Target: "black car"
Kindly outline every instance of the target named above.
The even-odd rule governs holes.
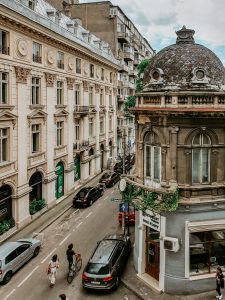
[[[81,206],[85,207],[87,206],[91,206],[93,203],[95,201],[103,195],[104,191],[104,189],[102,185],[99,185],[95,187],[85,187],[80,190],[73,199],[73,206],[77,207]]]
[[[112,186],[120,180],[120,174],[115,172],[106,172],[108,173],[104,173],[99,181],[99,183],[104,183],[106,187],[110,187]]]
[[[131,251],[131,242],[128,236],[113,234],[115,235],[107,235],[104,239],[97,243],[97,246],[91,256],[83,272],[82,277],[82,281],[83,287],[89,289],[110,290],[114,287],[118,286],[120,281],[120,277],[123,271],[128,258]]]
[[[135,163],[135,154],[131,154],[126,157],[126,161],[130,163],[132,165],[136,164]]]
[[[125,173],[127,173],[131,170],[132,166],[132,164],[128,161],[126,159],[125,164]],[[123,172],[123,163],[120,167],[119,164],[115,169],[115,165],[114,167],[114,171],[117,173],[122,174]]]

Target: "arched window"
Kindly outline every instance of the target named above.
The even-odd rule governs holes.
[[[160,181],[161,173],[161,148],[159,144],[159,140],[157,135],[152,132],[148,132],[150,133],[147,133],[144,139],[144,145],[145,143],[144,149],[145,153],[144,160],[144,171],[145,177],[149,178],[150,180],[158,182]]]
[[[211,141],[208,135],[200,133],[193,138],[192,143],[192,182],[195,183],[209,183],[210,181],[210,157],[211,145]]]

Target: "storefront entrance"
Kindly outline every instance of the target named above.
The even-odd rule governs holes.
[[[160,255],[159,240],[159,232],[155,231],[156,230],[149,228],[151,227],[146,227],[146,270],[144,271],[157,280],[159,280],[159,259]]]
[[[12,217],[12,190],[10,186],[8,185],[2,185],[4,186],[0,187],[0,221],[7,219]]]
[[[76,181],[80,180],[80,155],[76,155],[75,159],[74,160],[74,181]]]
[[[56,199],[58,199],[64,195],[64,167],[62,163],[63,162],[59,162],[56,167],[55,172],[55,173],[57,176],[55,183],[55,195]]]

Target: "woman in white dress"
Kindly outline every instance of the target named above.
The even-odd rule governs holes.
[[[59,267],[59,260],[57,254],[55,254],[50,261],[48,267],[48,274],[50,282],[50,285],[51,287],[55,285],[57,270]]]

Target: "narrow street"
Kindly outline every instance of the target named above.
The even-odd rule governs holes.
[[[118,208],[118,202],[113,202],[109,199],[113,198],[120,197],[117,191],[113,188],[105,191],[104,195],[99,199],[89,208],[77,210],[72,208],[44,231],[44,238],[43,247],[40,253],[36,258],[32,259],[20,270],[16,273],[8,284],[0,286],[0,298],[4,300],[8,299],[11,300],[41,300],[49,300],[58,299],[59,293],[64,293],[68,296],[69,300],[96,299],[117,299],[134,300],[139,298],[135,296],[122,285],[115,291],[108,293],[87,291],[82,288],[81,279],[82,270],[95,247],[98,240],[102,239],[105,235],[116,232],[121,233],[121,228],[118,224],[117,216]],[[73,242],[75,251],[81,253],[83,261],[82,269],[73,281],[71,285],[67,284],[66,278],[68,266],[65,253],[68,244]],[[57,275],[56,286],[52,288],[49,287],[49,282],[46,273],[46,269],[51,256],[56,253],[58,254],[60,262],[60,267]]]

